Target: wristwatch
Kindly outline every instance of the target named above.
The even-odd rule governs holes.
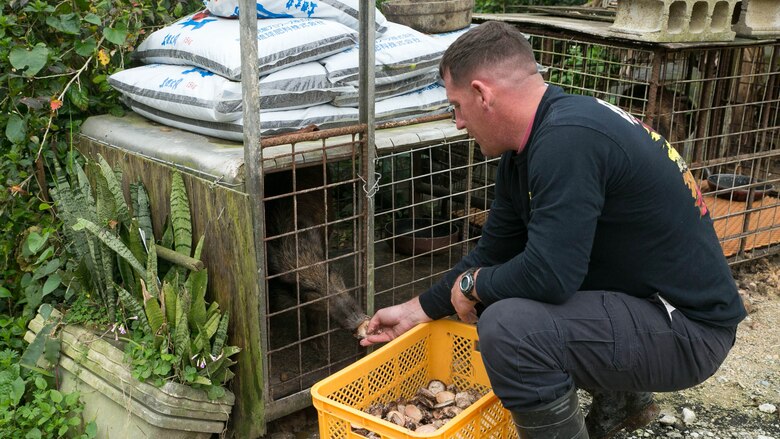
[[[478,300],[472,293],[475,286],[474,274],[477,269],[476,267],[472,267],[465,271],[462,276],[459,282],[459,287],[462,294],[468,299],[473,302],[477,302]]]

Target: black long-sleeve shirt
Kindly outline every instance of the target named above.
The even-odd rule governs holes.
[[[746,314],[697,184],[684,161],[665,139],[619,108],[594,98],[565,94],[559,87],[549,86],[536,113],[530,137],[522,153],[506,152],[500,159],[496,180],[496,194],[478,245],[433,287],[420,296],[421,307],[429,317],[438,318],[455,313],[450,301],[450,290],[457,276],[470,267],[480,267],[476,288],[483,305],[488,306],[504,298],[523,297],[550,303],[563,303],[579,290],[605,290],[623,292],[636,297],[648,297],[657,293],[690,318],[718,326],[735,326]]]

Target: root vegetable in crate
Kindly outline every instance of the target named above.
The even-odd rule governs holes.
[[[368,317],[348,290],[342,272],[332,266],[334,261],[329,260],[327,246],[328,220],[333,208],[327,209],[326,202],[332,198],[327,194],[321,167],[298,169],[293,183],[293,173],[288,171],[269,175],[265,180],[267,198],[273,198],[267,202],[266,209],[268,245],[267,252],[269,273],[282,288],[272,288],[276,295],[284,291],[291,295],[286,300],[308,305],[304,308],[307,337],[326,331],[328,316],[342,328],[352,331],[358,339],[365,335]],[[277,302],[282,298],[274,297]],[[274,197],[278,195],[285,195],[279,198]]]

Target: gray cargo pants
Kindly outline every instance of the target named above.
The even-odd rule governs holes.
[[[478,326],[480,349],[493,390],[507,409],[523,411],[557,399],[573,386],[593,390],[642,391],[658,392],[679,390],[699,384],[714,374],[735,342],[736,327],[714,327],[688,319],[678,309],[669,313],[658,296],[647,299],[640,299],[625,294],[601,291],[580,291],[564,304],[554,305],[521,298],[504,299],[491,305],[480,316]]]

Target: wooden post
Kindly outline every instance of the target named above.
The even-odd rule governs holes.
[[[266,429],[264,403],[267,399],[267,390],[263,384],[267,366],[264,361],[263,337],[266,333],[264,305],[266,301],[265,280],[265,264],[263,186],[262,152],[260,144],[260,99],[256,7],[255,0],[239,0],[240,19],[241,73],[243,108],[244,156],[246,180],[245,184],[251,208],[254,242],[254,254],[245,255],[256,260],[256,270],[257,294],[250,294],[235,301],[232,315],[242,314],[247,317],[234,325],[234,331],[243,334],[243,349],[238,360],[238,369],[233,386],[237,401],[231,424],[234,437],[253,438],[264,434]],[[235,327],[239,323],[246,327]]]
[[[368,315],[372,315],[374,310],[374,294],[375,290],[374,277],[375,266],[374,255],[374,214],[375,208],[374,197],[376,190],[374,186],[379,183],[376,179],[375,117],[375,7],[373,2],[360,2],[359,13],[359,122],[366,127],[361,136],[362,149],[361,156],[361,167],[364,178],[364,196],[360,198],[363,202],[362,211],[365,219],[364,223],[365,227],[362,234],[363,239],[359,241],[365,252],[363,269],[366,277],[366,310]]]

